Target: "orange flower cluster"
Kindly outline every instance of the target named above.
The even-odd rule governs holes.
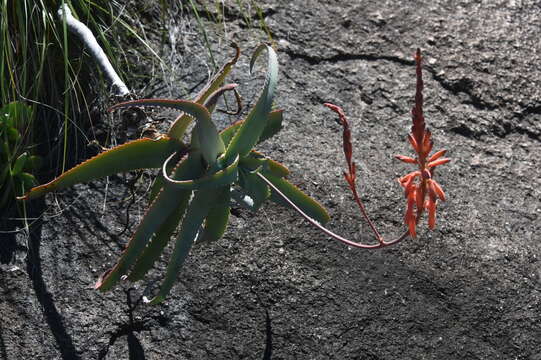
[[[434,229],[436,221],[436,214],[437,200],[445,201],[445,195],[440,185],[433,179],[435,172],[435,168],[450,161],[448,158],[442,158],[445,154],[447,150],[441,150],[429,156],[433,146],[433,142],[431,138],[431,133],[426,127],[423,114],[423,97],[422,92],[423,88],[422,71],[421,65],[422,57],[418,48],[415,56],[417,84],[416,82],[415,106],[412,109],[412,116],[413,124],[408,139],[410,143],[417,155],[416,158],[400,155],[396,155],[397,159],[407,163],[417,164],[418,170],[410,173],[400,178],[399,182],[404,189],[406,200],[407,198],[407,207],[404,220],[411,237],[416,237],[416,227],[425,208],[428,213],[428,223],[430,229]]]

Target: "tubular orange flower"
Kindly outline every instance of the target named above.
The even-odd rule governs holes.
[[[417,163],[417,160],[413,158],[407,156],[399,155],[395,155],[395,158],[406,163],[413,163],[413,164]]]
[[[428,212],[428,224],[430,229],[432,230],[435,228],[436,218],[436,199],[430,196],[425,206]]]
[[[439,198],[443,201],[445,201],[445,195],[440,185],[435,181],[431,179],[428,180],[429,188],[431,191],[431,195],[433,192],[434,196],[435,196]]]
[[[440,150],[432,155],[428,160],[430,162],[434,161],[438,159],[444,155],[446,155],[445,154],[447,150]]]
[[[369,244],[352,241],[342,237],[323,227],[317,222],[304,213],[292,202],[263,177],[264,181],[292,207],[308,221],[329,236],[345,244],[358,248],[372,249],[381,248],[395,244],[410,236],[415,238],[417,225],[424,211],[428,212],[428,224],[430,229],[434,229],[436,222],[436,216],[437,200],[445,201],[445,194],[439,184],[433,179],[436,167],[451,161],[443,157],[447,150],[441,150],[430,155],[434,145],[431,132],[426,127],[423,112],[423,86],[420,50],[418,48],[415,56],[416,68],[416,83],[415,104],[412,110],[412,122],[411,133],[406,136],[417,157],[394,155],[397,159],[403,162],[416,165],[418,169],[403,176],[398,179],[399,184],[404,188],[404,193],[407,203],[404,222],[408,230],[395,239],[387,240],[379,233],[374,223],[370,218],[357,190],[356,181],[356,169],[352,157],[351,130],[343,110],[339,106],[329,103],[323,104],[338,115],[338,122],[342,127],[343,150],[347,166],[344,176],[361,213],[374,234],[377,243]]]
[[[436,216],[437,200],[445,201],[445,194],[440,186],[433,178],[435,167],[450,162],[449,158],[441,158],[446,152],[446,150],[440,150],[429,156],[433,147],[433,143],[430,130],[426,128],[423,112],[423,96],[422,92],[423,88],[422,71],[422,56],[418,48],[415,56],[416,66],[416,74],[417,80],[416,85],[415,104],[412,110],[412,120],[413,124],[408,139],[417,156],[414,158],[402,155],[395,155],[397,159],[407,163],[412,163],[418,165],[419,170],[408,174],[399,179],[400,184],[404,187],[404,192],[407,199],[407,205],[404,222],[407,227],[411,237],[416,237],[416,227],[425,208],[428,213],[428,223],[430,229],[434,229],[436,221]]]
[[[440,165],[447,163],[451,160],[447,158],[442,158],[428,163],[427,166],[428,168],[432,168],[437,166]]]

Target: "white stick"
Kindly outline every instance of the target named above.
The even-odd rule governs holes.
[[[84,24],[73,17],[71,11],[67,5],[65,4],[58,9],[57,14],[60,19],[63,20],[65,15],[66,24],[69,30],[81,39],[88,49],[91,55],[105,74],[105,75],[111,83],[113,88],[117,95],[123,96],[129,94],[130,92],[124,82],[120,78],[112,66],[105,53],[98,43],[91,30]]]

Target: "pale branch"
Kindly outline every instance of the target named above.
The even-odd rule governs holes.
[[[128,88],[114,69],[102,48],[98,43],[92,31],[84,24],[72,16],[72,13],[67,4],[63,4],[58,9],[57,14],[61,21],[65,19],[68,30],[80,38],[80,39],[87,48],[95,61],[103,72],[111,84],[116,94],[120,96],[124,96],[130,93]]]

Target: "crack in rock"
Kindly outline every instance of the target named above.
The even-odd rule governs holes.
[[[338,50],[336,54],[328,57],[316,56],[305,53],[301,53],[287,47],[282,49],[291,59],[300,59],[305,61],[311,65],[314,65],[324,63],[335,63],[358,60],[371,61],[388,61],[401,64],[402,65],[414,65],[414,61],[401,58],[397,56],[372,54],[357,54],[347,53]]]
[[[448,91],[452,94],[456,96],[462,93],[468,96],[470,100],[468,104],[472,105],[475,109],[484,111],[488,110],[490,111],[495,110],[499,107],[495,104],[482,99],[473,92],[475,85],[473,79],[469,78],[461,78],[457,80],[451,80],[444,77],[438,73],[434,69],[427,66],[425,69],[432,74],[433,79],[441,85],[444,89]]]

